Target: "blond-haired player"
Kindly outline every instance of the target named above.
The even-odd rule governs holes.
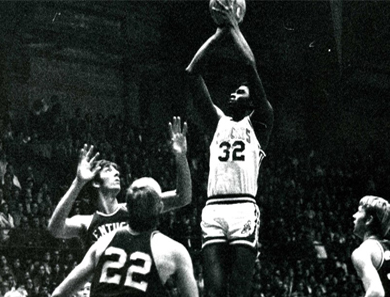
[[[103,237],[92,245],[82,261],[53,292],[53,297],[66,297],[71,295],[87,280],[92,279],[90,297],[122,297],[126,296],[161,297],[170,297],[169,293],[166,289],[166,283],[169,278],[173,277],[176,281],[180,296],[197,297],[198,291],[194,275],[192,262],[189,253],[182,244],[164,235],[156,230],[158,222],[163,206],[161,195],[149,181],[142,178],[130,186],[126,193],[126,197],[128,213],[128,226],[111,233]]]
[[[93,152],[93,146],[84,145],[80,152],[79,160],[76,177],[68,190],[57,205],[50,220],[48,228],[54,237],[61,238],[67,238],[78,237],[83,239],[87,247],[91,245],[101,237],[117,229],[127,225],[128,213],[125,204],[118,202],[117,196],[121,189],[120,180],[120,173],[116,164],[106,160],[95,161],[99,154]],[[191,203],[192,195],[192,185],[190,172],[187,157],[187,144],[186,137],[187,125],[185,122],[182,129],[180,117],[174,117],[172,122],[168,124],[171,140],[171,148],[175,157],[176,165],[176,189],[160,193],[164,204],[163,212],[165,212],[181,207]],[[74,202],[80,193],[81,189],[89,186],[95,193],[95,202],[98,208],[93,215],[78,215],[68,218]],[[162,192],[160,187],[156,182],[155,186],[157,191]]]
[[[363,240],[360,246],[352,252],[352,261],[357,273],[363,284],[366,297],[386,297],[390,296],[390,241],[384,239],[390,228],[390,204],[384,199],[380,197],[367,195],[360,199],[357,212],[353,215],[354,221],[354,234]]]

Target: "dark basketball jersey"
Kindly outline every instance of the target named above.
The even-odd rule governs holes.
[[[385,291],[385,297],[390,297],[390,241],[388,240],[381,240],[379,241],[378,241],[383,249],[382,260],[381,264],[377,270],[381,280],[383,287]]]
[[[88,230],[86,230],[85,244],[87,249],[102,236],[120,228],[128,225],[128,213],[126,205],[121,205],[114,213],[110,214],[105,214],[98,211],[95,212]]]
[[[167,297],[169,296],[160,279],[151,250],[151,238],[156,231],[147,232],[136,236],[131,234],[127,228],[117,232],[108,246],[100,258],[95,271],[91,286],[90,297],[136,297],[140,296],[145,297]]]

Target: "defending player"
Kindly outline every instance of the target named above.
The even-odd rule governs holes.
[[[248,296],[250,291],[253,268],[255,263],[260,215],[255,199],[257,192],[259,171],[262,160],[265,156],[265,151],[273,125],[273,109],[266,97],[256,66],[255,57],[240,30],[233,11],[233,5],[228,6],[218,1],[220,8],[216,9],[224,20],[223,24],[201,47],[195,55],[186,70],[189,75],[194,99],[194,106],[199,110],[209,134],[213,136],[210,148],[210,168],[208,182],[208,199],[202,213],[202,223],[205,288],[207,296],[229,296],[227,290],[227,284],[229,284],[230,296]],[[239,86],[230,96],[228,113],[226,114],[214,104],[202,76],[202,69],[205,57],[219,44],[221,39],[230,35],[242,58],[247,71],[246,77],[247,83]]]
[[[390,242],[384,239],[390,228],[390,205],[385,199],[374,196],[365,196],[360,200],[358,210],[354,215],[354,234],[364,241],[352,254],[352,261],[357,273],[363,284],[365,292],[365,297],[386,297],[390,296],[390,281],[388,276],[390,273]]]
[[[190,256],[184,246],[155,230],[163,205],[160,195],[155,189],[153,185],[149,185],[150,179],[141,178],[133,183],[126,192],[129,226],[103,237],[91,247],[82,261],[54,291],[52,297],[70,296],[83,284],[92,277],[90,297],[101,297],[106,296],[117,297],[121,296],[168,297],[168,293],[164,286],[169,277],[173,277],[177,280],[177,284],[180,296],[198,296],[198,292]]]
[[[120,204],[117,199],[117,195],[121,189],[120,185],[119,172],[116,164],[105,160],[95,161],[99,154],[93,154],[93,146],[84,145],[80,152],[79,162],[76,177],[72,184],[66,193],[61,199],[54,211],[49,223],[48,228],[52,235],[58,238],[67,238],[78,237],[83,238],[87,248],[100,237],[114,230],[127,225],[128,215],[125,204]],[[186,155],[187,151],[187,143],[186,138],[187,124],[184,123],[182,131],[180,117],[173,117],[173,123],[169,123],[169,128],[171,140],[171,147],[174,154],[176,163],[177,188],[178,189],[161,193],[164,203],[163,213],[186,205],[191,202],[192,192],[192,185],[189,167]],[[83,187],[88,184],[96,193],[97,211],[92,215],[78,215],[68,218],[70,212],[73,204]],[[162,192],[160,187],[156,181],[154,184],[156,191]]]

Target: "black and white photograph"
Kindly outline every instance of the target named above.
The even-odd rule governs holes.
[[[383,0],[115,0],[108,1],[37,0],[0,2],[0,297],[390,297],[390,2]]]

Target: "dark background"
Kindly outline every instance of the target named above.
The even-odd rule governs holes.
[[[49,105],[60,102],[64,112],[73,113],[78,106],[82,113],[118,114],[128,121],[129,126],[146,125],[153,130],[165,129],[165,123],[175,114],[190,120],[196,117],[189,104],[189,95],[183,71],[198,48],[214,31],[215,27],[208,10],[208,1],[162,1],[1,1],[0,68],[0,99],[3,124],[7,122],[10,113],[14,122],[23,124],[27,113],[33,109],[34,102],[44,99]],[[389,23],[390,5],[385,1],[261,1],[248,0],[246,15],[241,28],[257,59],[258,68],[268,96],[274,107],[276,120],[273,140],[280,146],[294,146],[298,143],[306,143],[318,149],[334,151],[354,149],[386,152],[389,144],[389,94],[390,48]],[[233,83],[240,69],[240,65],[227,41],[223,48],[211,58],[206,79],[216,102],[223,107],[228,94],[220,92],[228,87],[234,89]]]
[[[171,189],[174,179],[172,157],[165,143],[167,139],[167,124],[175,114],[189,121],[189,157],[193,182],[193,205],[177,212],[172,225],[167,224],[167,234],[184,241],[193,240],[194,263],[199,262],[200,231],[199,219],[206,195],[207,179],[207,142],[195,124],[198,116],[192,107],[184,69],[200,46],[216,29],[208,9],[208,1],[1,1],[0,6],[0,130],[8,156],[14,163],[22,183],[27,180],[27,165],[34,169],[37,181],[42,180],[53,186],[51,195],[55,206],[74,178],[78,149],[86,142],[96,144],[102,158],[126,162],[132,165],[124,168],[127,186],[134,177],[155,176],[164,189]],[[352,236],[352,216],[359,198],[367,194],[389,197],[390,183],[388,172],[389,154],[390,22],[390,4],[385,1],[247,1],[247,14],[241,28],[257,59],[257,65],[267,94],[275,110],[275,126],[260,175],[259,205],[262,209],[261,249],[263,286],[279,267],[283,269],[296,268],[295,261],[315,257],[311,232],[315,231],[326,248],[330,266],[323,271],[341,280],[335,266],[337,258],[349,266],[349,276],[356,276],[350,261],[351,252],[359,243]],[[215,102],[224,110],[227,97],[242,74],[242,66],[228,39],[210,59],[205,77]],[[44,254],[34,248],[51,249],[56,247],[34,228],[30,233],[21,228],[16,233],[18,240],[10,240],[16,247],[0,245],[7,254],[25,254],[26,249],[37,260]],[[83,256],[78,244],[61,242],[57,245],[67,256],[66,249],[74,250],[78,256]],[[93,203],[82,197],[73,210],[92,210]],[[346,297],[360,283],[347,280]],[[113,120],[112,115],[123,120],[126,129],[112,126],[122,122]],[[39,119],[38,132],[34,140],[34,120]],[[35,117],[46,106],[50,112]],[[9,131],[15,135],[6,139]],[[326,282],[320,277],[318,284]],[[79,111],[82,120],[76,116]]]

